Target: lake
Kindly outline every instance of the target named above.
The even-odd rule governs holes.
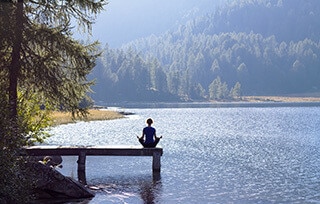
[[[145,119],[152,116],[158,136],[164,136],[159,145],[163,147],[164,153],[161,159],[161,175],[152,175],[152,157],[87,157],[86,171],[88,184],[95,187],[96,196],[86,202],[91,204],[104,203],[230,203],[320,203],[320,105],[304,106],[279,105],[257,106],[213,107],[209,105],[204,106],[198,105],[181,106],[154,106],[146,108],[131,107],[122,110],[135,113],[123,119],[105,121],[81,122],[56,127],[49,131],[55,135],[47,140],[47,144],[61,145],[139,145],[136,136],[141,134],[142,129],[145,125]],[[77,157],[64,157],[63,167],[60,171],[65,175],[77,178]]]

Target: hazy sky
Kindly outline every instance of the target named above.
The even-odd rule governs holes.
[[[93,39],[99,40],[103,46],[107,43],[112,47],[117,47],[122,44],[138,38],[145,37],[154,34],[158,35],[170,29],[172,29],[183,22],[188,16],[193,15],[202,9],[207,9],[208,2],[213,5],[217,3],[210,0],[108,0],[109,4],[105,6],[105,10],[100,13],[93,27]],[[79,36],[79,34],[75,33],[75,37]]]
[[[102,13],[100,15],[93,29],[93,35],[98,38],[102,41],[113,45],[121,43],[151,34],[162,27],[166,27],[165,25],[170,23],[170,19],[168,18],[172,12],[169,8],[165,8],[165,5],[162,5],[160,0],[110,0],[108,5],[104,8],[107,9]],[[160,17],[162,13],[163,17]]]

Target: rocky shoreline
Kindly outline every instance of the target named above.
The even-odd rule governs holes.
[[[46,203],[59,200],[62,201],[66,201],[82,199],[89,199],[95,196],[93,192],[84,185],[77,181],[72,178],[65,176],[59,172],[56,168],[59,168],[62,162],[62,158],[59,156],[55,156],[56,158],[49,157],[50,159],[35,157],[30,157],[27,162],[27,167],[31,173],[32,179],[34,182],[32,192],[32,196],[34,199],[31,203]]]

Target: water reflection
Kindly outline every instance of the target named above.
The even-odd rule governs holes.
[[[145,181],[141,183],[140,188],[140,195],[144,203],[151,204],[158,203],[157,201],[161,195],[162,184],[161,183],[161,177],[160,173],[153,173],[153,178],[151,182],[149,181]]]
[[[88,183],[96,186],[101,185],[90,204],[111,203],[240,203],[320,203],[320,136],[320,107],[299,108],[285,107],[255,108],[202,108],[134,109],[129,111],[137,113],[135,117],[118,120],[71,124],[55,128],[56,137],[51,137],[51,144],[79,145],[120,144],[136,144],[136,139],[132,134],[141,131],[140,127],[144,125],[144,118],[151,117],[156,119],[157,131],[166,137],[160,142],[165,151],[161,161],[161,178],[151,174],[151,159],[147,157],[89,157],[86,168]],[[76,167],[68,167],[68,163],[76,164],[76,159],[63,164],[63,170],[76,171]]]
[[[162,186],[161,177],[160,173],[154,173],[151,178],[151,175],[127,176],[120,176],[104,178],[97,180],[97,179],[89,181],[90,183],[91,189],[96,189],[96,196],[91,200],[95,203],[102,203],[107,201],[109,203],[143,203],[148,204],[159,203],[159,201],[162,196]]]
[[[92,198],[85,198],[83,199],[57,199],[53,200],[51,199],[37,200],[32,202],[32,204],[45,204],[43,203],[48,204],[89,204],[91,202]]]

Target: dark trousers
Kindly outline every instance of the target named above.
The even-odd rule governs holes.
[[[144,147],[148,148],[152,148],[156,147],[156,146],[160,140],[160,138],[156,138],[154,142],[152,143],[145,143],[144,139],[142,138],[143,139],[139,139],[139,141]]]

